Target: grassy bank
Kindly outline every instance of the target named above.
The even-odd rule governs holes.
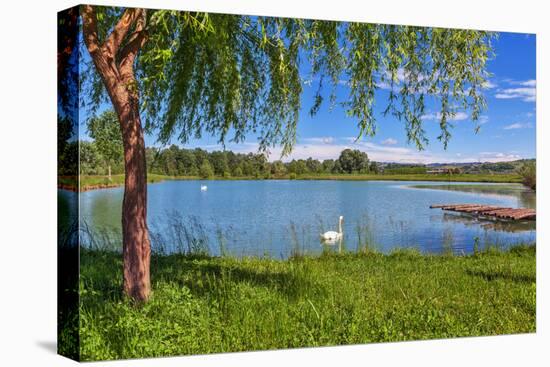
[[[520,176],[513,174],[497,174],[493,175],[485,174],[458,174],[454,175],[422,174],[306,174],[302,175],[292,175],[261,177],[250,176],[236,177],[214,177],[209,179],[218,180],[246,180],[269,179],[323,180],[344,180],[367,181],[386,180],[409,181],[473,182],[516,183],[522,182]],[[124,183],[124,175],[121,174],[112,176],[110,181],[107,176],[90,176],[84,175],[80,176],[80,183],[81,191],[122,186]],[[197,180],[204,179],[197,176],[170,176],[154,174],[148,174],[147,178],[149,183],[154,183],[169,180]],[[76,179],[69,177],[62,177],[58,180],[61,188],[76,190]]]
[[[84,191],[96,189],[118,187],[124,185],[125,175],[123,174],[111,175],[111,180],[108,176],[84,175],[80,175],[80,190]],[[78,184],[78,178],[66,176],[58,177],[58,186],[61,188],[75,191]],[[155,183],[173,179],[180,179],[179,177],[165,176],[164,175],[148,174],[147,179],[148,183]]]
[[[385,180],[408,181],[433,181],[456,182],[478,182],[501,183],[520,183],[521,179],[520,176],[513,174],[497,174],[493,175],[485,174],[454,174],[450,176],[443,174],[356,174],[339,174],[335,175],[302,175],[297,177],[297,179],[306,180],[363,180],[368,181]]]
[[[122,261],[120,255],[112,252],[81,250],[81,351],[83,360],[129,358],[315,346],[534,332],[535,328],[535,245],[516,247],[508,251],[490,250],[468,256],[424,255],[411,251],[401,251],[387,255],[371,252],[355,254],[327,254],[316,258],[299,257],[288,260],[243,259],[178,255],[152,257],[153,296],[146,305],[134,305],[121,297]]]

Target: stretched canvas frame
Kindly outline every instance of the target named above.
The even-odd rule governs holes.
[[[88,228],[88,223],[82,219],[84,192],[90,189],[115,188],[125,184],[127,189],[132,183],[127,183],[132,180],[127,178],[117,183],[112,181],[110,172],[112,167],[109,165],[109,178],[104,178],[95,184],[84,183],[82,173],[83,157],[80,154],[84,143],[81,138],[89,133],[89,127],[84,127],[83,116],[88,114],[85,111],[94,95],[82,89],[85,83],[105,83],[105,75],[96,76],[97,80],[83,82],[84,71],[83,58],[89,58],[86,53],[92,49],[83,36],[83,20],[82,19],[84,6],[77,6],[58,13],[58,187],[60,191],[58,203],[58,353],[75,360],[119,359],[119,358],[137,357],[154,357],[154,356],[181,355],[181,354],[211,353],[211,352],[233,352],[242,350],[262,350],[265,349],[389,341],[415,340],[414,333],[412,338],[406,331],[414,329],[415,322],[423,325],[434,323],[436,328],[442,328],[436,334],[425,333],[415,339],[535,332],[536,285],[534,257],[535,243],[523,243],[521,246],[504,251],[502,263],[489,264],[485,268],[477,263],[483,263],[484,257],[493,252],[502,251],[498,249],[478,249],[479,239],[473,241],[464,258],[471,259],[472,264],[465,265],[468,278],[481,279],[482,285],[476,283],[479,288],[489,292],[498,292],[503,285],[512,284],[518,288],[510,293],[510,297],[518,297],[511,301],[521,304],[522,322],[519,319],[507,320],[505,326],[485,329],[479,326],[486,322],[480,319],[470,325],[453,324],[455,315],[446,308],[438,308],[437,297],[421,299],[421,295],[411,295],[408,290],[398,286],[399,296],[406,300],[417,299],[427,304],[426,310],[416,314],[410,310],[403,314],[407,316],[399,320],[402,329],[392,329],[392,323],[384,324],[386,329],[373,329],[371,333],[364,333],[362,337],[356,337],[356,328],[369,328],[369,319],[347,304],[338,304],[337,300],[333,299],[334,307],[340,307],[339,318],[334,315],[324,319],[324,310],[316,307],[315,303],[307,297],[300,298],[303,287],[309,290],[304,292],[324,292],[323,287],[316,288],[319,285],[314,282],[309,284],[308,273],[312,268],[307,268],[310,260],[307,254],[301,253],[299,247],[289,250],[289,255],[296,263],[292,263],[292,270],[276,271],[278,266],[284,267],[284,265],[275,265],[275,269],[262,262],[259,265],[263,270],[252,274],[246,272],[245,269],[239,269],[239,260],[227,260],[229,264],[220,265],[219,263],[209,264],[208,271],[195,273],[192,267],[211,255],[192,251],[191,246],[179,252],[185,260],[181,264],[189,267],[190,274],[199,274],[206,279],[200,279],[201,283],[213,281],[218,287],[224,287],[224,277],[227,276],[227,279],[237,279],[244,284],[253,284],[262,289],[273,289],[279,292],[292,282],[304,282],[304,284],[296,286],[295,293],[284,293],[284,298],[300,304],[300,310],[309,316],[305,317],[303,328],[312,328],[308,331],[301,330],[304,334],[311,333],[309,342],[295,344],[290,337],[285,343],[266,343],[260,341],[246,349],[247,343],[233,343],[225,339],[220,345],[202,346],[199,348],[192,347],[180,349],[170,345],[168,339],[164,339],[162,348],[155,349],[155,343],[136,346],[135,354],[126,345],[119,350],[114,346],[110,349],[107,346],[112,343],[104,338],[123,338],[116,333],[116,327],[103,334],[101,330],[91,330],[85,328],[97,326],[89,322],[87,318],[94,317],[93,311],[86,307],[85,301],[97,296],[122,302],[121,310],[128,318],[119,320],[122,325],[124,322],[132,322],[131,317],[136,317],[135,327],[124,329],[126,326],[119,326],[127,332],[143,325],[145,329],[154,327],[151,324],[147,325],[147,317],[139,318],[140,310],[148,310],[147,312],[153,312],[147,305],[155,302],[154,298],[149,298],[151,288],[155,291],[155,279],[153,275],[152,283],[149,280],[149,264],[159,266],[170,257],[163,257],[165,249],[153,249],[154,254],[147,254],[146,260],[139,258],[143,253],[137,252],[126,257],[126,247],[121,245],[117,256],[110,253],[93,254],[93,248],[83,244],[93,229]],[[420,146],[424,143],[423,136],[420,133],[423,120],[438,120],[441,126],[441,140],[446,144],[450,136],[446,127],[454,121],[460,121],[460,112],[452,109],[446,112],[423,111],[420,106],[415,106],[406,111],[393,111],[398,115],[402,112],[414,114],[409,118],[405,116],[406,126],[412,144]],[[478,217],[496,217],[491,219],[531,221],[537,217],[533,208],[522,208],[527,211],[510,211],[509,209],[488,204],[480,209],[477,206],[453,206],[449,204],[459,204],[434,202],[434,212],[439,214],[439,207],[450,212],[459,212]],[[258,146],[261,148],[273,149],[275,146],[282,146],[281,150],[285,153],[292,148],[293,135],[283,134],[285,124],[291,125],[295,110],[279,103],[280,111],[285,119],[276,122],[275,125],[261,125],[261,122],[255,122],[261,128],[274,127],[276,135],[267,134]],[[375,130],[374,120],[369,120],[368,117],[372,111],[367,108],[367,113],[354,110],[361,103],[368,105],[374,97],[375,87],[367,85],[362,92],[361,86],[355,86],[360,91],[351,97],[358,99],[356,105],[348,106],[352,116],[358,120],[359,136],[374,134]],[[89,256],[99,262],[112,255],[114,258],[101,264],[108,270],[110,266],[120,266],[120,272],[115,272],[120,282],[115,286],[101,283],[104,280],[87,278],[82,272],[83,256]],[[395,251],[391,256],[381,251],[384,255],[366,246],[353,261],[393,261],[402,257],[409,260],[402,260],[415,263],[429,262],[433,260],[428,256],[429,260],[422,258],[422,254]],[[534,100],[534,89],[536,82],[533,80],[522,82],[531,84],[519,85],[518,88],[503,89],[499,92],[503,99],[524,98],[528,103]],[[169,282],[174,289],[164,288],[165,295],[169,292],[175,292],[174,297],[181,301],[194,305],[189,307],[200,307],[196,305],[204,301],[195,299],[196,294],[191,294],[189,289],[195,290],[200,288],[193,288],[179,278],[179,281],[184,283],[176,286]],[[227,130],[223,126],[216,125],[224,121],[231,121],[235,129],[237,119],[232,117],[213,115],[211,123],[206,120],[202,120],[208,130],[220,132],[226,134]],[[459,177],[462,172],[446,167],[429,169],[433,172],[424,172],[425,174],[443,174],[444,176],[434,176],[437,180],[452,180],[453,174]],[[127,225],[130,229],[123,229],[127,231],[123,235],[139,237],[136,228],[140,228],[140,224],[126,217],[126,223],[123,218],[123,228]],[[476,105],[467,106],[473,120],[478,120],[476,127],[481,127],[486,122],[483,115]],[[333,226],[339,224],[339,230],[322,232],[321,237],[326,236],[326,240],[338,240],[338,236],[342,236],[342,220],[339,223],[329,224]],[[338,75],[330,75],[332,66],[322,65],[317,66],[320,68],[325,68],[326,78],[334,77],[334,85],[349,85],[352,83],[350,80],[337,80]],[[534,129],[534,122],[512,123],[503,127],[504,130]],[[142,37],[138,30],[140,20],[133,19],[132,31],[136,32],[136,38],[121,41],[121,47],[131,45],[138,37]],[[186,128],[190,131],[182,133],[188,139],[195,133],[196,126],[192,116],[189,128],[185,126],[187,116],[183,116],[183,132]],[[395,69],[395,75],[378,80],[380,83],[398,82],[403,75],[403,70]],[[323,94],[314,94],[312,112],[313,115],[317,113],[323,100]],[[197,167],[201,171],[204,168],[206,180],[213,175],[220,179],[228,179],[234,172],[230,172],[227,178],[224,171],[221,175],[214,173],[208,174],[206,167]],[[288,175],[281,178],[292,180],[301,178],[310,179],[311,177],[304,177],[303,172],[289,172]],[[199,29],[208,26],[208,22],[203,20],[204,24],[189,15],[191,20],[186,20]],[[368,164],[364,168],[350,169],[350,174],[372,173],[370,166]],[[295,95],[286,91],[272,98],[282,101]],[[330,329],[330,336],[322,335],[323,329],[327,324],[342,322]],[[185,327],[171,325],[172,332],[179,329],[180,335],[185,335],[188,331]],[[101,347],[95,347],[91,342],[91,335],[104,342]],[[482,76],[475,73],[472,74],[472,80],[466,80],[479,87],[482,85],[475,78]],[[277,175],[276,168],[270,168],[270,177],[256,176],[255,178],[270,179]],[[503,310],[510,310],[501,298],[496,297],[493,299],[496,305],[502,303]],[[200,192],[208,191],[209,181],[201,180]],[[406,170],[396,173],[414,174],[415,167],[396,168]],[[519,183],[520,179],[515,172],[513,179],[501,177],[504,183],[510,180]],[[135,90],[133,84],[124,84],[130,96]],[[345,254],[337,254],[321,255],[339,259],[345,258]],[[447,236],[445,233],[442,234],[443,241],[453,241],[452,233]],[[221,247],[214,257],[224,258],[224,251]],[[128,201],[139,202],[145,199],[139,195]],[[422,81],[412,85],[421,93]],[[126,260],[136,256],[139,258],[133,265]],[[534,232],[533,221],[526,224],[528,229]],[[124,156],[127,170],[129,162],[133,159]],[[386,174],[391,174],[391,166],[385,166]],[[293,78],[294,75],[282,73],[279,76]],[[527,165],[521,167],[525,171],[530,169],[534,170],[534,166],[528,167]],[[114,107],[119,117],[125,113]],[[91,284],[99,284],[97,290],[88,286]],[[222,334],[212,337],[212,341],[218,338],[223,339]],[[522,88],[534,88],[521,95],[526,91],[518,90]],[[123,13],[105,13],[104,17]],[[113,100],[112,90],[107,91],[110,99]],[[211,276],[220,276],[221,278],[212,281]],[[282,45],[290,49],[284,52],[292,52],[292,48],[287,45]],[[270,110],[267,115],[276,113],[276,109]],[[274,80],[264,86],[269,89]],[[323,144],[333,144],[329,138]],[[392,145],[392,140],[387,140],[387,147]],[[447,330],[442,325],[448,325],[448,335],[443,330]],[[472,89],[465,89],[467,93],[474,93]],[[408,94],[402,101],[403,104],[409,98]],[[483,42],[482,38],[475,39],[475,42]],[[332,98],[330,91],[324,96]],[[274,324],[272,333],[278,332]],[[239,339],[238,333],[230,337]],[[322,86],[323,81],[313,80]],[[194,236],[192,243],[199,243]],[[132,138],[128,138],[123,144],[127,144]],[[334,337],[339,329],[340,337]],[[186,226],[179,222],[173,225]],[[296,330],[289,334],[300,334]],[[124,154],[128,154],[128,149],[125,147]],[[378,326],[382,325],[374,321],[373,324]],[[250,330],[243,331],[243,334],[248,334]],[[175,12],[179,14],[189,14],[185,12]],[[303,81],[299,77],[297,79],[300,84]],[[142,170],[146,170],[144,160]],[[289,277],[287,272],[292,272],[292,277]],[[390,312],[381,318],[389,317]],[[392,90],[393,86],[384,85]],[[163,135],[162,126],[159,136]],[[142,209],[139,204],[133,206]],[[472,98],[479,98],[475,93]],[[150,122],[143,121],[143,126]],[[255,203],[259,206],[263,204],[261,202]],[[102,91],[94,96],[99,97]],[[232,345],[240,345],[232,349]],[[366,49],[365,54],[372,50]],[[260,39],[252,42],[262,42]],[[136,182],[141,176],[136,176]],[[280,317],[290,317],[288,314]],[[361,157],[354,157],[360,161]],[[381,176],[382,180],[388,176]],[[84,264],[85,268],[90,262]],[[148,83],[141,80],[140,83]],[[165,105],[159,108],[167,108]],[[238,17],[237,15],[227,17]],[[449,307],[450,303],[444,306]],[[348,310],[347,318],[345,313]],[[172,55],[166,57],[176,57]],[[147,257],[152,256],[152,260]]]

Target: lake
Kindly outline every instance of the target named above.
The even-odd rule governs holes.
[[[520,184],[491,184],[387,181],[271,180],[247,180],[239,181],[169,181],[148,185],[148,220],[153,250],[165,253],[203,249],[214,255],[287,257],[293,253],[317,254],[324,250],[335,251],[342,249],[355,250],[366,245],[384,252],[403,247],[414,247],[423,252],[439,252],[451,250],[457,253],[471,253],[475,243],[481,247],[488,244],[504,246],[523,241],[535,242],[535,222],[512,223],[488,220],[484,221],[456,213],[447,213],[439,209],[429,209],[430,204],[447,203],[481,203],[512,207],[535,208],[535,193],[525,189]],[[94,235],[95,242],[87,244],[120,248],[120,235],[121,207],[123,187],[90,191],[81,193],[81,218]],[[329,230],[337,230],[339,215],[344,216],[343,229],[344,234],[342,243],[330,245],[320,243],[319,234]],[[75,194],[60,190],[59,194],[62,201]],[[208,185],[207,191],[200,191],[200,185]]]

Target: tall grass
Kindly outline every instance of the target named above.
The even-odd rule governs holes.
[[[256,256],[282,259],[307,255],[316,255],[326,252],[388,252],[377,242],[380,236],[391,236],[383,241],[401,248],[415,248],[420,251],[424,251],[408,221],[397,220],[390,216],[384,220],[385,232],[379,232],[380,225],[375,217],[365,214],[358,218],[354,225],[345,227],[342,240],[336,243],[323,243],[320,239],[319,235],[329,229],[334,229],[334,223],[324,223],[322,216],[316,216],[316,224],[290,222],[285,232],[261,233],[262,243],[255,243],[250,239],[255,237],[256,233],[248,233],[246,229],[220,225],[214,220],[208,221],[194,215],[184,215],[176,210],[172,210],[150,220],[149,231],[152,252],[161,255],[172,254],[222,256]],[[74,238],[80,239],[80,244],[87,249],[122,251],[122,238],[120,228],[113,226],[94,226],[81,219],[79,231],[60,235],[61,241],[71,233],[74,242],[79,243]],[[430,245],[429,252],[440,252],[447,255],[458,255],[489,247],[505,248],[510,244],[506,241],[502,241],[494,231],[487,229],[474,242],[473,248],[458,248],[453,227],[445,227],[438,245]]]
[[[299,256],[287,259],[213,257],[191,254],[153,255],[152,270],[153,293],[150,302],[137,306],[121,297],[122,259],[117,252],[81,250],[80,312],[81,359],[88,360],[130,358],[226,352],[393,341],[534,332],[536,311],[535,250],[534,245],[522,245],[506,250],[482,250],[473,255],[461,256],[423,255],[417,251],[399,250],[387,255],[375,252],[343,253],[328,252],[319,257]]]
[[[445,255],[450,256],[454,255],[454,234],[452,230],[452,228],[445,228],[443,232],[442,245],[443,251]]]
[[[361,252],[367,253],[370,252],[375,252],[379,251],[379,249],[375,242],[373,226],[373,220],[367,215],[363,215],[358,221],[355,228],[357,233],[357,239],[356,252],[360,253]]]
[[[269,257],[227,257],[227,247],[232,235],[218,226],[214,242],[207,235],[207,230],[197,217],[182,217],[178,212],[170,212],[161,220],[170,226],[154,226],[150,229],[153,252],[151,263],[153,293],[149,303],[137,305],[122,296],[122,259],[120,251],[120,239],[112,229],[95,230],[83,224],[79,234],[88,240],[88,245],[80,250],[80,356],[82,360],[115,359],[347,344],[531,332],[535,331],[536,309],[535,244],[521,244],[507,250],[487,238],[477,239],[474,254],[455,256],[453,232],[449,229],[442,234],[443,254],[423,254],[413,249],[396,249],[387,254],[381,253],[374,242],[374,220],[366,215],[356,223],[358,244],[347,249],[344,240],[341,247],[327,246],[319,257],[308,253],[311,228],[294,223],[290,225],[291,256],[284,261]],[[318,230],[323,231],[326,225],[318,218]],[[211,256],[217,242],[220,256]]]

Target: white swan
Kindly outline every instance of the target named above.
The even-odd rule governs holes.
[[[208,189],[206,185],[201,185],[200,190],[203,191],[207,191],[207,189]]]
[[[322,241],[326,241],[330,242],[334,241],[339,240],[341,239],[343,235],[342,226],[343,216],[339,216],[339,223],[338,227],[339,231],[338,232],[334,231],[328,231],[320,235]]]

